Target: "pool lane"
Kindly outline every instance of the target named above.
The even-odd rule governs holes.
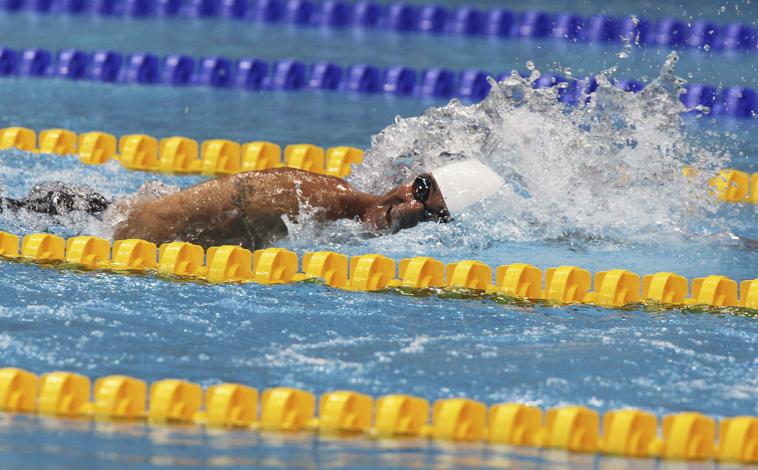
[[[388,95],[360,95],[313,91],[306,93],[268,92],[252,93],[233,89],[179,88],[162,86],[114,85],[93,82],[16,78],[0,79],[0,90],[3,94],[3,107],[0,111],[0,128],[19,126],[40,130],[50,128],[63,128],[78,133],[96,130],[120,135],[144,133],[158,138],[179,135],[199,140],[222,138],[238,141],[267,140],[283,145],[295,143],[311,143],[324,147],[344,145],[366,148],[370,146],[372,136],[394,122],[395,116],[408,117],[417,116],[427,108],[445,105],[443,100],[413,98],[398,98]],[[758,128],[756,120],[714,119],[691,116],[685,120],[691,139],[717,149],[723,148],[729,151],[735,168],[750,172],[758,171],[758,140],[751,138]]]
[[[626,59],[618,58],[623,49],[620,45],[609,46],[581,43],[573,44],[552,40],[502,41],[485,38],[445,37],[417,34],[396,34],[380,31],[311,29],[235,21],[148,18],[138,20],[88,17],[17,15],[0,14],[0,45],[16,48],[80,49],[84,50],[109,49],[124,53],[144,52],[237,58],[254,57],[266,60],[294,58],[307,62],[328,61],[343,65],[367,63],[378,66],[404,65],[419,69],[437,67],[459,70],[474,68],[497,74],[514,70],[525,70],[528,61],[532,61],[544,72],[565,73],[568,68],[576,78],[615,67],[617,79],[651,79],[656,77],[670,48],[634,48]],[[695,82],[720,86],[735,86],[758,87],[758,75],[753,72],[758,64],[758,54],[710,54],[685,49],[680,51],[681,59],[677,69],[679,74]]]
[[[285,145],[293,143],[311,143],[326,147],[344,145],[366,148],[370,145],[370,137],[392,122],[397,115],[416,116],[429,106],[444,104],[438,100],[428,100],[322,92],[295,93],[277,92],[254,93],[238,90],[217,90],[206,88],[185,88],[112,85],[92,82],[70,82],[58,80],[10,78],[0,80],[0,90],[3,94],[3,107],[0,111],[0,128],[19,125],[34,128],[65,128],[77,132],[96,130],[122,135],[133,133],[147,133],[156,137],[180,135],[200,140],[222,138],[239,141],[266,140]]]
[[[694,410],[714,416],[758,415],[755,398],[757,383],[755,345],[758,338],[757,318],[727,315],[684,313],[677,309],[658,313],[635,309],[614,311],[582,306],[555,307],[507,305],[489,301],[344,292],[313,284],[275,286],[245,285],[204,285],[166,281],[149,277],[69,272],[2,262],[0,288],[6,299],[0,317],[4,362],[38,373],[60,369],[95,377],[121,373],[150,381],[171,377],[208,385],[221,382],[243,383],[261,389],[276,386],[298,387],[316,393],[347,388],[375,396],[405,392],[432,400],[461,395],[488,403],[520,401],[545,408],[578,403],[602,412],[623,407],[641,408],[659,415]]]

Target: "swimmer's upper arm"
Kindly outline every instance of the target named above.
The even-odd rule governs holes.
[[[114,231],[114,239],[127,239],[131,238],[142,239],[156,243],[162,243],[168,241],[172,241],[174,238],[171,233],[171,229],[174,224],[169,223],[161,213],[163,209],[156,209],[156,206],[161,207],[156,201],[151,201],[136,206],[130,211],[126,219],[119,224]]]

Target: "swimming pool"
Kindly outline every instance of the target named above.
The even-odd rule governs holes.
[[[715,416],[757,415],[758,375],[755,319],[747,312],[700,313],[696,310],[604,309],[588,306],[509,305],[489,300],[343,292],[316,284],[274,286],[174,283],[151,277],[76,272],[2,262],[3,363],[38,372],[69,370],[93,377],[119,373],[150,381],[175,376],[205,385],[232,380],[262,388],[284,385],[319,393],[344,388],[370,394],[409,393],[433,400],[460,395],[489,403],[518,401],[546,408],[574,403],[602,411],[629,406],[663,415],[691,409]],[[754,206],[719,204],[677,179],[675,171],[685,164],[754,170],[756,120],[741,121],[687,117],[681,127],[661,125],[677,114],[672,102],[646,102],[644,97],[608,95],[603,113],[565,116],[538,93],[514,108],[497,103],[510,119],[487,121],[487,114],[466,109],[431,115],[429,122],[405,121],[385,133],[353,174],[355,184],[377,190],[393,181],[394,158],[420,147],[426,150],[414,158],[432,166],[440,150],[479,152],[508,177],[511,189],[499,199],[470,211],[449,227],[427,224],[393,236],[368,238],[351,223],[321,227],[303,222],[279,245],[299,252],[324,248],[352,255],[375,252],[398,258],[422,254],[446,261],[477,259],[494,266],[522,260],[542,268],[574,264],[593,271],[623,268],[642,274],[669,270],[691,278],[715,273],[752,280],[757,254],[734,241],[729,232],[758,239]],[[4,44],[14,47],[74,47],[240,57],[323,59],[345,64],[361,62],[501,70],[524,69],[528,59],[544,70],[596,73],[618,62],[620,77],[657,77],[668,50],[648,48],[633,52],[630,60],[617,58],[620,47],[399,35],[386,32],[326,31],[215,21],[97,19],[0,15]],[[160,137],[178,134],[198,139],[219,138],[369,147],[369,137],[393,122],[395,114],[409,117],[445,102],[323,92],[288,93],[113,85],[56,80],[0,79],[3,104],[0,126],[22,125],[37,129],[60,127],[82,132],[95,129],[120,134],[143,132]],[[260,465],[272,467],[557,466],[656,465],[653,461],[632,462],[517,449],[324,439],[236,432],[219,434],[189,429],[58,421],[13,416],[2,418],[4,467],[111,466],[163,467]],[[0,152],[3,192],[22,197],[33,184],[52,180],[87,184],[112,197],[127,195],[153,179],[184,188],[202,178],[126,171],[117,163],[86,167],[73,159],[8,150]],[[757,55],[709,55],[684,50],[675,73],[709,84],[754,86]],[[108,227],[91,218],[56,219],[2,214],[0,229],[21,235],[48,230],[63,237],[84,234],[108,236]],[[619,183],[619,166],[627,173],[627,184]]]

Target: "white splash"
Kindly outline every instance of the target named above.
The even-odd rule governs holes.
[[[530,83],[540,75],[536,68],[527,80],[515,74],[499,83],[492,82],[492,91],[483,102],[467,106],[455,100],[440,108],[430,108],[418,117],[400,119],[375,136],[362,165],[355,169],[351,182],[364,191],[381,192],[409,180],[417,174],[461,158],[478,158],[499,172],[508,182],[498,195],[461,214],[448,235],[486,238],[490,241],[507,240],[524,241],[560,238],[573,235],[620,239],[644,239],[674,232],[686,232],[690,226],[708,220],[716,205],[707,194],[705,180],[690,181],[682,176],[682,168],[686,165],[709,169],[723,167],[727,161],[725,154],[698,146],[688,135],[682,114],[685,109],[678,98],[684,81],[672,75],[677,56],[673,52],[663,65],[660,76],[638,93],[625,92],[613,86],[603,74],[597,77],[599,86],[586,106],[569,107],[557,102],[558,88],[534,89]]]

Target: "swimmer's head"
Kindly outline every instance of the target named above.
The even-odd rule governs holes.
[[[442,195],[447,209],[453,214],[457,213],[470,206],[496,193],[505,183],[502,177],[488,166],[475,159],[468,159],[455,162],[436,169],[431,172]]]
[[[382,197],[378,203],[366,212],[363,220],[375,230],[394,233],[402,229],[411,228],[423,221],[446,222],[451,220],[453,214],[495,193],[504,183],[503,179],[491,169],[477,160],[463,160],[439,168],[431,172],[419,175],[410,183],[399,186]]]
[[[365,213],[363,220],[374,230],[380,232],[387,231],[394,233],[402,229],[411,228],[424,221],[445,222],[450,221],[450,214],[447,210],[444,200],[432,174],[426,173],[417,177],[411,182],[397,187],[385,195]]]

